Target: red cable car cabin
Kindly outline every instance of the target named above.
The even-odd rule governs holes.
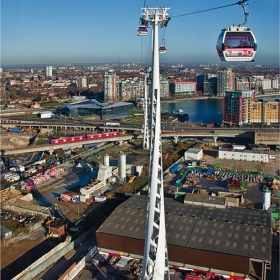
[[[148,32],[148,30],[147,26],[143,25],[139,26],[137,33],[138,31],[138,36],[146,36]]]
[[[159,53],[163,53],[162,54],[167,52],[167,50],[165,46],[163,45],[162,44],[159,48]]]
[[[257,48],[257,44],[254,36],[251,30],[245,27],[239,26],[230,26],[229,28],[223,29],[218,39],[216,47],[219,56],[222,61],[237,61],[235,62],[244,61],[253,61]]]

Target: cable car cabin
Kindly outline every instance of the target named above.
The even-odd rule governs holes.
[[[143,25],[139,26],[137,33],[138,31],[138,36],[146,36],[148,32],[148,30],[147,26]]]
[[[248,28],[240,26],[230,26],[229,28],[223,29],[218,39],[216,47],[219,56],[222,61],[237,61],[235,62],[244,61],[254,61],[253,59],[256,53],[257,45],[255,38],[252,32]]]
[[[159,48],[159,53],[166,53],[167,51],[166,47],[163,45],[162,44]]]

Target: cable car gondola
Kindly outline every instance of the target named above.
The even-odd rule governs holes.
[[[165,46],[164,39],[162,45],[160,45],[159,49],[159,53],[161,53],[162,54],[167,52],[167,50]]]
[[[147,26],[143,25],[140,25],[137,31],[139,37],[140,36],[146,36],[148,32],[148,30]]]
[[[243,61],[254,61],[254,57],[256,52],[257,46],[256,40],[252,31],[248,28],[242,25],[247,24],[248,14],[246,10],[244,1],[239,4],[243,7],[245,15],[245,22],[241,25],[233,25],[227,28],[223,29],[218,38],[217,45],[216,44],[217,51],[219,56],[222,61],[234,61],[238,62]]]

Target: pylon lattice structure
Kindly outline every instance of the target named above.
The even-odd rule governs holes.
[[[149,141],[149,137],[148,120],[148,102],[147,85],[147,73],[146,73],[143,75],[144,79],[144,116],[143,133],[143,149],[148,149],[150,148]]]
[[[162,158],[161,133],[160,93],[159,72],[159,55],[158,32],[158,27],[165,27],[170,19],[167,13],[168,8],[157,7],[155,8],[149,8],[145,7],[142,16],[142,24],[147,26],[150,24],[153,30],[153,51],[152,74],[151,108],[150,139],[150,143],[149,184],[147,214],[147,221],[142,276],[142,280],[146,280],[151,279],[155,280],[170,279],[169,271],[168,258],[165,224],[164,198],[163,183]]]

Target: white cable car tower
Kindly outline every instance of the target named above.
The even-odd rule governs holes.
[[[159,57],[158,34],[158,26],[165,27],[170,19],[167,13],[168,8],[157,7],[155,8],[141,8],[145,11],[142,14],[142,21],[147,27],[149,23],[153,28],[153,51],[152,74],[151,108],[150,145],[150,161],[149,170],[150,168],[147,214],[146,234],[145,241],[143,265],[142,276],[142,280],[147,280],[151,279],[155,280],[170,279],[169,272],[168,258],[166,237],[165,222],[164,200],[163,183],[162,160],[161,131],[160,95],[159,70]]]

